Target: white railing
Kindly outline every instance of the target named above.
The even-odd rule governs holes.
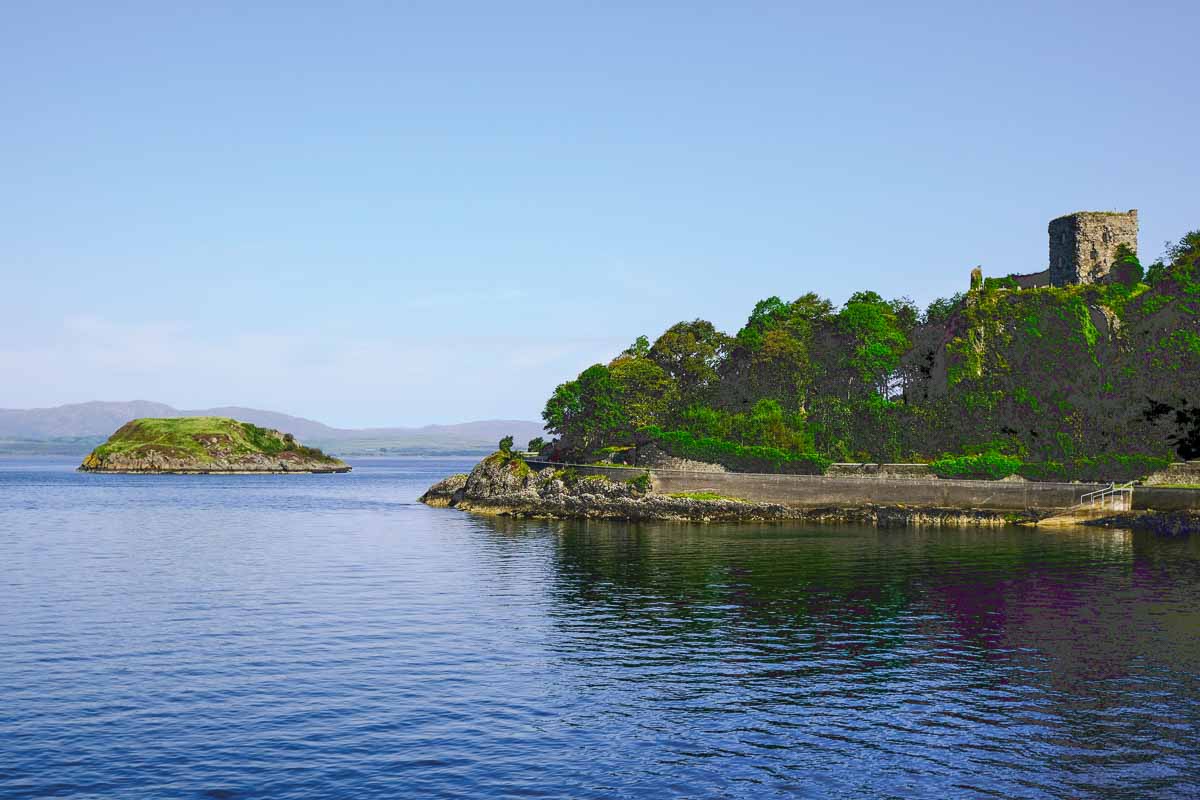
[[[1075,508],[1082,509],[1101,509],[1128,510],[1132,508],[1133,486],[1132,482],[1127,483],[1119,486],[1114,482],[1103,488],[1082,495]]]

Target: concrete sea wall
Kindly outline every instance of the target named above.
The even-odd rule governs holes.
[[[735,473],[704,473],[653,469],[594,466],[571,466],[581,475],[604,475],[614,480],[629,480],[643,473],[650,473],[652,489],[663,494],[702,491],[759,502],[778,503],[798,508],[850,507],[867,505],[886,506],[907,506],[1004,511],[1049,511],[1067,508],[1077,503],[1083,494],[1102,488],[1108,484],[953,480],[879,476],[812,476]],[[1200,490],[1137,487],[1134,493],[1133,508],[1164,510],[1200,509]],[[531,459],[528,464],[537,471],[546,467],[563,468],[562,464]]]

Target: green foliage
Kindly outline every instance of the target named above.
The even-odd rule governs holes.
[[[939,325],[945,324],[951,317],[956,312],[964,305],[966,294],[960,292],[949,298],[939,298],[930,303],[921,320],[924,324]]]
[[[1186,234],[1176,243],[1168,244],[1165,255],[1165,260],[1158,261],[1147,270],[1145,278],[1146,283],[1154,287],[1168,282],[1174,284],[1181,294],[1195,296],[1200,294],[1200,229]]]
[[[825,459],[887,461],[926,459],[939,453],[962,453],[975,460],[942,465],[946,473],[987,475],[1010,467],[989,452],[1025,462],[1025,469],[1076,474],[1100,468],[1083,462],[1110,453],[1155,458],[1200,448],[1200,429],[1182,403],[1197,394],[1196,375],[1200,374],[1200,232],[1192,232],[1170,247],[1163,261],[1144,270],[1131,251],[1119,251],[1108,280],[1098,284],[1020,289],[1013,278],[983,279],[971,292],[932,302],[922,315],[906,298],[887,300],[871,291],[855,292],[840,309],[811,293],[790,302],[774,296],[758,302],[737,335],[728,337],[703,320],[677,323],[652,342],[642,336],[608,365],[596,365],[555,389],[542,416],[564,452],[584,457],[606,447],[630,445],[644,428],[667,432],[665,442],[692,457],[769,471],[789,456],[818,453]]]
[[[888,376],[899,367],[900,359],[910,344],[905,327],[910,327],[916,320],[902,320],[893,305],[885,302],[875,292],[858,292],[851,297],[838,315],[838,328],[849,336],[851,348],[845,358],[845,363],[855,372],[865,390],[886,393]]]
[[[995,290],[999,289],[1006,290],[1019,290],[1020,286],[1012,276],[1004,276],[1006,277],[994,278],[990,277],[984,279],[983,286],[983,290]]]
[[[648,357],[650,350],[650,343],[647,336],[640,334],[631,346],[625,349],[621,355],[633,358],[644,358]]]
[[[609,365],[609,373],[616,387],[617,401],[622,411],[630,433],[640,427],[664,421],[675,400],[675,385],[662,367],[648,358],[622,355]]]
[[[508,435],[499,440],[499,449],[500,453],[511,454],[514,441],[513,436]]]
[[[1021,466],[1021,459],[992,451],[974,455],[946,456],[929,464],[932,470],[939,478],[999,480],[1016,473]]]
[[[291,434],[284,434],[233,419],[218,417],[182,417],[178,418],[141,418],[126,423],[91,454],[99,461],[114,455],[129,455],[135,457],[141,453],[155,453],[194,460],[200,463],[212,462],[217,457],[241,456],[257,454],[274,456],[287,452],[312,460],[332,462],[338,461],[318,449],[300,445]]]
[[[1128,289],[1137,286],[1145,278],[1145,271],[1135,253],[1126,244],[1120,244],[1118,248],[1116,257],[1110,269],[1110,285],[1122,286]]]
[[[793,336],[800,338],[814,325],[829,317],[833,311],[832,303],[812,293],[808,293],[789,303],[783,302],[779,297],[773,296],[757,303],[743,328],[735,336],[736,344],[752,351],[761,347],[766,335],[772,330],[782,330]]]
[[[674,383],[679,402],[685,405],[705,399],[718,380],[717,369],[725,357],[728,345],[728,337],[716,330],[712,323],[698,319],[691,322],[681,322],[674,325],[661,335],[650,348],[648,358],[662,368]]]
[[[725,495],[709,491],[690,491],[686,492],[671,493],[669,497],[680,499],[686,499],[702,501],[718,501],[747,502],[744,499]]]
[[[1018,470],[1018,474],[1030,480],[1069,482],[1073,481],[1094,482],[1116,481],[1121,482],[1141,479],[1152,473],[1166,468],[1170,464],[1170,459],[1160,457],[1104,453],[1093,457],[1085,457],[1063,462],[1025,463]]]
[[[596,364],[583,371],[576,380],[559,385],[542,414],[548,430],[561,435],[579,452],[589,452],[614,439],[626,438],[632,433],[626,412],[622,405],[621,388],[606,365]]]
[[[774,326],[777,322],[786,313],[786,304],[776,295],[757,302],[745,326],[735,335],[738,343],[751,349],[755,349],[761,345],[763,336],[766,330]]]
[[[772,399],[765,398],[757,401],[748,413],[733,413],[698,405],[691,406],[681,414],[679,427],[700,438],[713,438],[727,440],[746,446],[767,446],[791,452],[810,452],[813,448],[813,440],[804,415],[785,411],[778,402]]]
[[[533,474],[532,470],[520,455],[511,449],[511,442],[508,450],[501,449],[489,456],[486,461],[502,468],[506,468],[515,475],[523,478]]]
[[[746,446],[710,437],[698,438],[688,431],[666,431],[650,426],[641,433],[671,455],[682,458],[720,464],[733,471],[748,472],[777,472],[797,474],[823,474],[832,461],[816,453],[790,453],[774,447],[762,446]]]
[[[644,495],[650,492],[651,488],[651,477],[648,472],[644,472],[639,475],[629,480],[628,483],[639,493]]]
[[[553,473],[552,478],[562,481],[568,487],[574,486],[579,480],[578,472],[572,467],[557,470]]]
[[[540,452],[546,445],[546,440],[542,437],[538,436],[530,440],[529,441],[526,447],[527,450],[533,452]]]
[[[680,417],[681,427],[700,437],[729,438],[732,427],[732,414],[702,405],[692,405],[684,411]]]

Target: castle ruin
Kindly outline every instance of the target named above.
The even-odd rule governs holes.
[[[1104,279],[1117,258],[1119,246],[1124,245],[1135,254],[1137,250],[1138,224],[1137,209],[1126,212],[1079,212],[1054,219],[1048,224],[1049,244],[1049,282],[1055,286],[1096,283]]]
[[[1125,212],[1077,212],[1054,219],[1048,225],[1049,247],[1049,269],[1036,273],[1011,276],[1021,289],[1041,286],[1062,286],[1102,282],[1107,278],[1123,244],[1135,255],[1137,251],[1138,215],[1136,208]]]

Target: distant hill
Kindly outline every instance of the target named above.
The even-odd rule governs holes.
[[[519,445],[544,433],[541,423],[519,420],[490,420],[407,428],[340,429],[312,420],[271,411],[233,406],[183,411],[165,404],[146,401],[112,402],[94,401],[42,409],[0,409],[0,453],[85,454],[128,421],[138,418],[227,417],[290,433],[309,444],[341,455],[385,454],[400,455],[423,454],[474,454],[493,450],[501,437],[511,434]]]

